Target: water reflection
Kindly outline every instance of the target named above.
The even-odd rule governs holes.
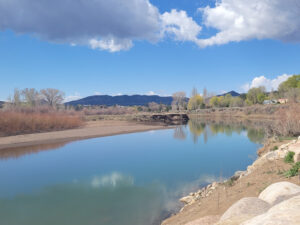
[[[187,126],[186,125],[177,126],[174,130],[173,137],[178,140],[186,140],[188,131],[186,129],[187,127],[192,135],[193,142],[198,144],[199,138],[203,136],[204,143],[207,143],[208,139],[211,137],[221,133],[231,136],[233,132],[239,134],[246,132],[249,139],[254,143],[261,144],[266,136],[268,132],[266,130],[266,126],[260,122],[255,121],[226,120],[211,120],[206,118],[192,117],[189,121]],[[53,150],[58,149],[66,145],[71,142],[62,142],[58,143],[44,144],[32,146],[18,147],[6,149],[0,149],[0,159],[9,159],[13,158],[16,159],[26,155],[38,153],[42,151]]]
[[[188,123],[188,127],[190,132],[191,132],[194,143],[196,143],[200,140],[198,139],[203,136],[204,143],[206,143],[210,137],[215,136],[221,133],[226,135],[230,137],[234,133],[241,134],[245,133],[251,142],[252,141],[253,143],[262,144],[266,136],[266,132],[263,126],[260,126],[256,124],[253,124],[249,121],[234,121],[230,120],[228,121],[223,121],[209,120],[201,118],[191,118]],[[181,139],[185,139],[186,137],[184,126],[178,126],[174,131],[174,138]]]
[[[176,139],[181,140],[185,140],[187,135],[186,134],[185,130],[183,126],[177,126],[174,130],[173,138],[174,137]]]
[[[9,159],[13,158],[16,159],[25,155],[38,153],[42,151],[49,150],[53,150],[58,149],[64,146],[70,142],[60,142],[58,143],[44,144],[32,146],[18,147],[11,148],[7,149],[0,149],[0,159]]]
[[[255,155],[261,139],[262,132],[237,122],[231,124],[199,120],[191,120],[187,126],[180,126],[175,129],[168,129],[106,137],[79,141],[50,147],[49,151],[42,151],[37,148],[29,147],[12,154],[3,154],[5,160],[0,160],[0,224],[11,225],[64,225],[68,224],[81,225],[158,225],[165,216],[178,210],[180,206],[179,198],[211,182],[228,178],[237,170],[244,170],[255,160],[248,155]],[[50,151],[51,147],[60,147],[55,151]],[[27,153],[26,157],[18,157]]]
[[[11,198],[0,198],[0,218],[1,224],[10,225],[32,225],[36,224],[51,225],[55,224],[60,225],[70,224],[75,225],[81,225],[85,224],[94,225],[157,225],[172,212],[178,211],[180,205],[177,198],[197,189],[201,185],[216,181],[218,178],[212,175],[203,175],[198,179],[189,183],[183,183],[175,189],[171,191],[162,182],[157,182],[144,186],[135,184],[133,176],[125,175],[118,172],[114,172],[110,174],[101,176],[95,176],[87,180],[75,180],[71,183],[61,184],[46,187],[35,193],[29,193],[15,196]]]
[[[1,224],[10,225],[31,225],[35,224],[52,225],[64,225],[68,224],[77,225],[81,225],[85,224],[92,225],[107,225],[105,224],[126,225],[140,224],[153,225],[163,210],[162,188],[160,185],[138,186],[134,185],[132,177],[123,175],[119,173],[115,173],[101,177],[95,177],[88,181],[76,181],[70,184],[62,184],[48,187],[43,189],[37,193],[17,196],[12,199],[0,199],[0,204],[1,210],[0,212]]]

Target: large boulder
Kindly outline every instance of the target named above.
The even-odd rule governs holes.
[[[203,217],[199,219],[197,219],[195,220],[185,224],[186,225],[212,225],[216,223],[220,218],[220,216],[205,216],[207,217]]]
[[[300,195],[297,195],[274,206],[266,213],[255,217],[241,224],[242,225],[299,225],[300,223]]]
[[[258,215],[265,213],[270,207],[270,205],[266,202],[262,200],[255,197],[247,197],[249,198],[244,198],[240,200],[230,207],[223,215],[220,219],[220,221],[216,224],[221,225],[226,225],[228,224],[233,225],[237,225]]]
[[[277,204],[282,201],[287,199],[293,196],[298,193],[300,194],[300,186],[294,184],[289,182],[277,182],[279,183],[275,183],[269,186],[259,195],[259,199],[260,199],[272,205]]]

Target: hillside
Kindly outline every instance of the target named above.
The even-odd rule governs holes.
[[[77,100],[65,103],[67,105],[102,105],[111,106],[115,105],[126,106],[135,106],[133,105],[141,106],[148,105],[148,103],[153,102],[160,104],[171,105],[173,98],[171,97],[165,97],[154,95],[148,96],[150,95],[130,95],[132,96],[126,95],[115,96],[101,95],[94,95],[96,96],[91,96],[87,97]]]
[[[225,95],[229,94],[234,97],[237,97],[241,95],[241,94],[238,93],[234,91],[229,91],[231,92],[228,92],[217,96],[227,96]]]

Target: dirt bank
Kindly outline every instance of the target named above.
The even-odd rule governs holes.
[[[245,197],[256,197],[268,186],[273,183],[283,181],[288,181],[299,185],[300,181],[298,176],[290,178],[286,178],[283,174],[283,172],[291,168],[290,164],[285,163],[283,159],[277,159],[273,160],[268,160],[261,164],[256,164],[256,165],[247,176],[243,176],[235,181],[220,183],[212,187],[207,188],[204,196],[184,206],[184,208],[177,214],[169,218],[162,223],[164,225],[178,225],[193,224],[192,221],[208,216],[220,216],[232,205],[239,200]],[[285,142],[277,142],[270,146],[280,146]],[[268,150],[272,152],[272,149]]]
[[[136,122],[120,121],[107,121],[95,121],[87,122],[85,126],[81,128],[68,130],[51,132],[30,134],[13,136],[5,137],[0,137],[0,150],[4,149],[37,145],[58,143],[91,138],[98,137],[111,136],[113,135],[130,133],[168,128],[167,126],[161,125],[141,124]]]

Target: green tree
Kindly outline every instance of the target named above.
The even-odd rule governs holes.
[[[216,96],[214,96],[210,99],[209,104],[211,107],[219,107],[220,103],[219,98]]]
[[[231,107],[240,107],[244,106],[244,102],[242,98],[238,97],[234,97],[231,99],[230,106]]]
[[[265,93],[265,87],[262,86],[257,88],[252,88],[248,91],[247,95],[247,99],[246,100],[247,104],[251,105],[254,104],[262,104],[263,102],[266,98],[267,97]]]
[[[288,78],[289,79],[282,83],[281,83],[278,90],[282,93],[286,92],[291,88],[300,88],[300,75],[293,75],[292,77]]]

